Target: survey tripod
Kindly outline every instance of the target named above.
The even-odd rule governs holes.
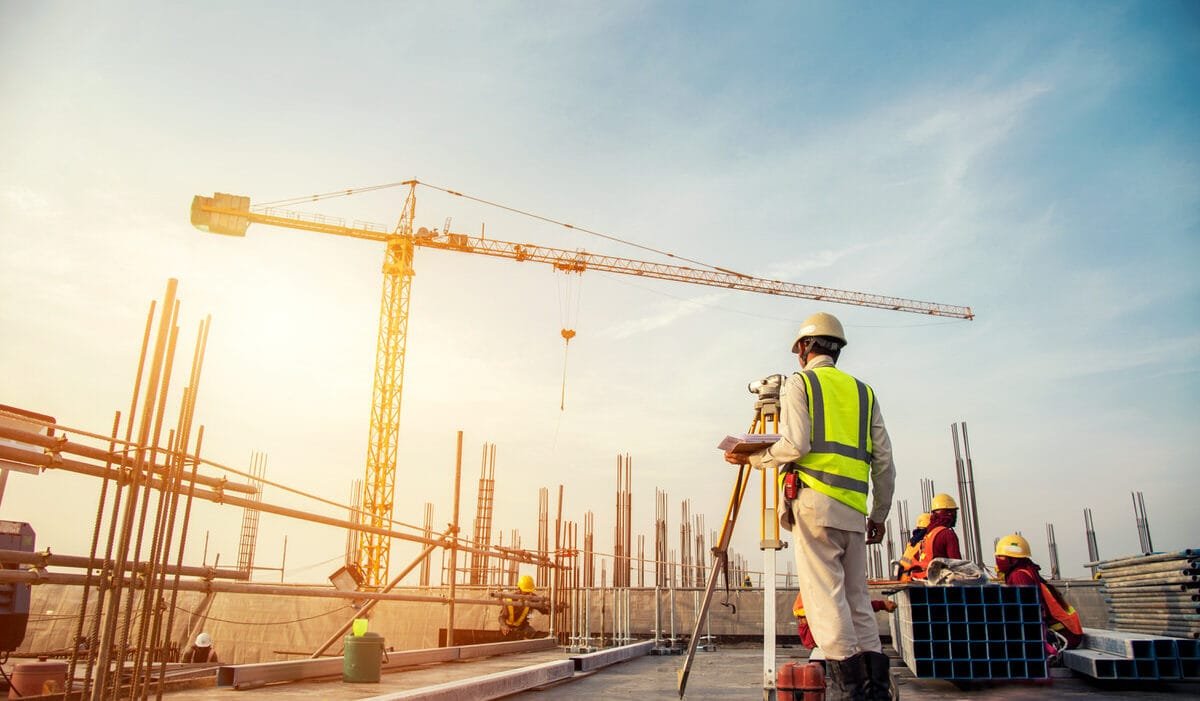
[[[780,538],[777,510],[779,505],[778,480],[778,467],[759,470],[761,474],[760,549],[763,553],[763,700],[770,701],[776,700],[775,675],[775,648],[776,628],[775,604],[776,552],[785,546]],[[704,595],[696,616],[695,623],[682,666],[678,673],[678,694],[683,697],[703,625],[707,617],[718,577],[723,571],[726,585],[726,598],[722,605],[734,608],[729,601],[729,573],[728,548],[736,522],[753,470],[747,462],[739,465],[732,492],[717,542],[712,548],[713,560]],[[779,399],[784,376],[776,374],[749,384],[748,390],[757,396],[750,434],[778,434],[780,404]]]

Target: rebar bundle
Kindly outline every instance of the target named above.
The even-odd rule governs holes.
[[[485,584],[490,563],[486,550],[491,541],[495,480],[494,476],[496,456],[496,444],[484,443],[482,449],[481,470],[478,486],[476,514],[473,524],[473,542],[478,550],[471,555],[469,569],[469,584],[477,586]]]

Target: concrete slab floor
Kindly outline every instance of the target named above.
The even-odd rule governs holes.
[[[1055,699],[1064,698],[1164,700],[1200,697],[1200,683],[1161,684],[1155,688],[1142,685],[1106,688],[1075,678],[1055,678],[1050,682],[1009,682],[971,688],[960,688],[947,681],[916,679],[910,676],[906,668],[894,668],[898,675],[901,699],[955,699],[1019,701],[1025,699]],[[677,699],[676,687],[677,673],[683,657],[642,657],[602,670],[593,675],[540,690],[535,690],[507,697],[514,701],[556,701],[570,699]],[[685,701],[709,701],[735,699],[762,699],[762,649],[753,645],[721,646],[715,653],[698,653],[689,678]],[[777,664],[805,658],[806,651],[790,648],[781,648],[777,650]]]
[[[334,701],[357,699],[478,676],[570,657],[570,653],[558,650],[423,666],[384,674],[379,684],[349,684],[333,679],[277,684],[240,692],[227,687],[182,690],[165,694],[172,701],[208,700],[245,701],[319,698]],[[1076,677],[1054,677],[1051,682],[1010,682],[961,688],[947,681],[913,679],[904,668],[894,668],[900,682],[901,698],[1018,701],[1025,699],[1087,698],[1096,700],[1119,699],[1157,700],[1200,698],[1200,683],[1135,684],[1120,686],[1091,683]],[[555,701],[571,699],[677,699],[676,680],[683,656],[646,656],[605,668],[588,675],[578,675],[570,681],[506,697],[518,701]],[[738,699],[761,699],[762,650],[758,645],[722,645],[716,652],[698,653],[688,683],[687,701]],[[806,651],[795,648],[780,648],[777,652],[778,664],[804,658]]]

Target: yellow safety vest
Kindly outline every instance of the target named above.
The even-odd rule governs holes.
[[[797,469],[804,485],[841,502],[866,515],[870,468],[873,450],[870,427],[875,395],[869,386],[831,365],[798,373],[805,384],[808,409],[812,422],[811,451],[798,462]]]

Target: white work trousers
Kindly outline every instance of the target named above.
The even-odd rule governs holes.
[[[802,518],[798,499],[793,502],[794,527],[792,533],[800,588],[809,625],[816,642],[828,659],[842,660],[864,651],[883,652],[867,584],[865,533],[814,525]]]

